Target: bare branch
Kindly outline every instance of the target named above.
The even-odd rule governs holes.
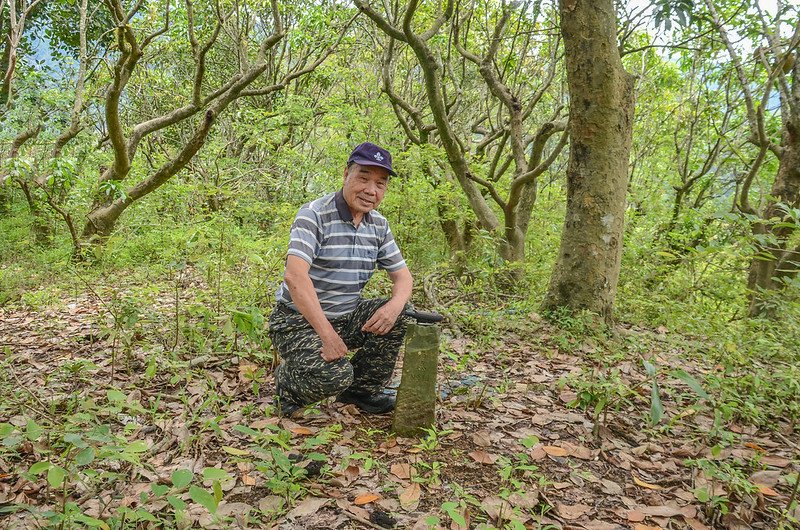
[[[568,138],[568,131],[565,129],[558,143],[550,154],[547,159],[534,168],[514,180],[511,187],[520,186],[533,181],[550,166],[551,166],[567,142]]]
[[[407,42],[406,35],[378,13],[364,0],[354,0],[354,2],[360,11],[367,15],[384,33],[397,40]]]
[[[506,209],[506,204],[502,197],[499,194],[497,190],[492,183],[482,178],[478,177],[474,175],[469,171],[466,176],[471,180],[477,183],[486,188],[490,195],[493,199],[502,209]]]

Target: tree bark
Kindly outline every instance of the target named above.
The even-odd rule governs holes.
[[[766,222],[759,222],[754,227],[754,234],[764,236],[771,235],[774,245],[759,244],[757,248],[758,253],[751,262],[747,286],[752,290],[749,311],[750,316],[770,315],[765,302],[765,296],[768,292],[783,289],[783,281],[796,276],[799,267],[797,249],[787,249],[787,244],[796,229],[785,217],[780,205],[796,208],[800,205],[800,130],[790,121],[784,128],[782,152],[776,177],[770,194],[775,199],[770,202],[765,211],[763,217]],[[773,226],[768,222],[775,219],[782,221]]]
[[[588,309],[610,321],[618,282],[623,238],[623,226],[634,108],[633,79],[623,68],[617,45],[615,12],[612,0],[561,0],[559,4],[570,98],[569,138],[571,147],[567,171],[567,209],[559,252],[543,307],[548,311],[564,306],[570,310]]]

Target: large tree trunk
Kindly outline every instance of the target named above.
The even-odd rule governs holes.
[[[764,222],[760,222],[754,226],[754,234],[762,236],[772,235],[774,244],[761,244],[757,249],[757,254],[751,262],[748,281],[748,286],[752,292],[749,311],[751,317],[770,313],[765,310],[764,295],[770,291],[783,289],[782,281],[796,275],[800,266],[800,257],[797,249],[787,249],[787,243],[796,228],[789,222],[780,222],[774,226]],[[800,203],[800,132],[794,123],[790,122],[784,127],[782,151],[777,174],[770,195],[775,198],[766,209],[763,218],[767,220],[774,219],[784,219],[785,213],[780,209],[781,204],[796,208]]]
[[[615,13],[612,0],[560,0],[561,30],[564,41],[568,84],[571,102],[569,123],[570,153],[567,171],[567,209],[557,262],[554,268],[544,306],[547,311],[563,306],[573,310],[588,309],[610,320],[619,276],[634,104],[633,79],[623,68],[617,45]]]

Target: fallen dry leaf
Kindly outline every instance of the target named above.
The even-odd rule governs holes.
[[[490,465],[495,463],[499,457],[497,455],[485,452],[486,451],[474,451],[469,453],[469,456],[478,463]]]
[[[591,460],[593,457],[592,450],[586,447],[578,445],[565,442],[561,445],[567,452],[568,456],[574,456],[580,459],[585,460]]]
[[[536,446],[531,450],[530,454],[532,460],[537,461],[541,460],[546,458],[547,454],[542,446]]]
[[[351,513],[363,519],[368,520],[369,518],[369,512],[363,508],[354,505],[342,498],[343,499],[337,499],[336,503],[338,507]]]
[[[245,516],[250,512],[254,510],[254,507],[248,504],[240,502],[226,503],[221,501],[217,510],[217,515],[225,517],[230,517]]]
[[[635,524],[634,526],[634,530],[663,530],[662,527],[658,526],[652,526],[641,524]]]
[[[291,432],[297,435],[301,435],[305,436],[314,434],[312,430],[306,427],[302,426],[296,426],[298,427],[291,428],[290,431]]]
[[[790,460],[782,457],[774,456],[765,456],[761,458],[761,462],[770,466],[776,467],[783,468],[787,467],[791,462]]]
[[[390,470],[392,474],[401,479],[410,479],[412,472],[412,466],[407,463],[396,463],[391,466]]]
[[[773,489],[767,486],[762,485],[758,485],[758,489],[764,496],[776,497],[781,495]]]
[[[355,480],[359,476],[360,472],[360,468],[356,465],[350,465],[344,470],[343,475],[350,481]]]
[[[286,518],[293,519],[303,517],[316,513],[321,507],[328,503],[330,499],[314,497],[308,497],[287,514]]]
[[[753,484],[766,486],[769,487],[773,487],[777,484],[780,479],[781,471],[777,470],[768,470],[764,471],[759,471],[752,474],[749,479]]]
[[[258,509],[263,512],[276,512],[282,508],[285,503],[283,497],[275,495],[268,495],[260,500],[258,504]]]
[[[551,455],[549,456],[563,457],[568,455],[568,451],[562,447],[556,446],[550,446],[546,445],[542,447],[542,448],[546,454]]]
[[[402,507],[408,510],[416,508],[416,506],[419,502],[421,495],[421,486],[417,483],[413,483],[404,489],[398,497]]]
[[[556,510],[557,514],[565,519],[572,520],[577,519],[588,513],[593,509],[590,506],[583,504],[568,505],[560,503],[556,503]]]
[[[617,483],[607,479],[601,479],[602,486],[602,490],[606,493],[612,495],[622,495],[624,489]]]
[[[694,530],[712,530],[708,526],[696,519],[688,518],[684,521]]]
[[[511,506],[508,502],[497,497],[487,497],[481,501],[481,507],[490,519],[497,521],[502,519],[509,520],[513,515],[513,510]]]
[[[484,447],[490,447],[492,444],[490,437],[490,433],[487,431],[479,431],[472,434],[472,440],[477,446]]]
[[[353,504],[358,505],[364,505],[375,501],[381,498],[378,494],[372,493],[367,493],[358,496],[354,499]]]
[[[644,520],[645,518],[645,514],[637,510],[629,510],[627,513],[627,519],[632,522],[639,522]]]
[[[694,517],[696,514],[696,509],[690,506],[680,508],[672,506],[662,505],[660,506],[650,506],[638,507],[637,511],[647,516],[660,517],[675,517],[679,516],[688,517]]]
[[[648,489],[655,490],[660,490],[664,489],[662,486],[645,482],[640,479],[634,474],[632,474],[633,479],[635,483],[641,487]]]
[[[582,527],[586,530],[616,530],[620,528],[620,525],[614,523],[610,523],[603,521],[591,521],[587,522],[581,523]]]

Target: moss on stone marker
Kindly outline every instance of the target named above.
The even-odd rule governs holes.
[[[407,330],[401,382],[397,392],[397,398],[392,427],[393,431],[402,436],[415,436],[421,434],[424,428],[430,428],[435,422],[436,389],[439,343],[439,326],[409,323]]]

